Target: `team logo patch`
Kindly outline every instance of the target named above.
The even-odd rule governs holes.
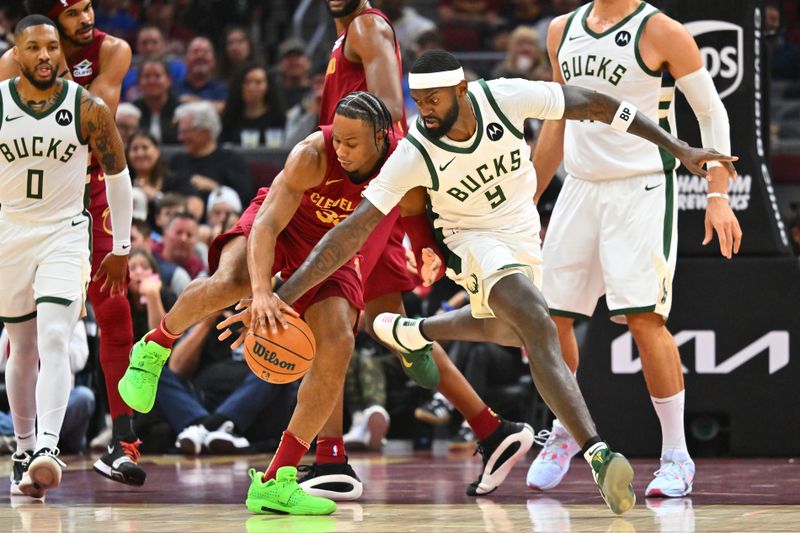
[[[55,117],[58,124],[62,126],[67,126],[71,124],[73,120],[73,116],[71,112],[65,109],[62,109],[57,112]]]
[[[73,77],[86,77],[91,76],[93,72],[92,68],[93,64],[90,60],[86,59],[73,66]]]
[[[628,31],[624,31],[624,30],[617,33],[615,37],[615,42],[618,46],[623,47],[629,44],[631,40],[631,35]]]
[[[492,122],[486,128],[486,133],[490,140],[497,141],[502,138],[503,134],[504,134],[504,130],[502,126],[496,123]]]

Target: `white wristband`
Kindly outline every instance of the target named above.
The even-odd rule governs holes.
[[[707,199],[718,198],[722,199],[726,201],[729,201],[729,195],[725,193],[724,193],[713,192],[706,195]]]
[[[613,128],[620,131],[626,132],[632,123],[637,111],[637,108],[628,102],[622,101],[619,106],[610,125]]]

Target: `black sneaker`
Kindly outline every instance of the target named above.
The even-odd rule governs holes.
[[[140,455],[138,448],[142,441],[126,442],[113,437],[105,453],[94,463],[93,468],[97,473],[114,481],[130,485],[139,486],[144,485],[146,474],[142,467],[136,463]]]
[[[484,441],[478,444],[475,454],[480,452],[483,458],[483,470],[476,480],[467,487],[466,493],[470,496],[482,496],[490,494],[501,484],[510,472],[515,463],[524,457],[534,443],[534,430],[527,424],[502,420],[500,426]]]
[[[359,499],[363,491],[363,485],[346,458],[345,463],[337,463],[302,465],[298,466],[298,482],[301,488],[310,495],[341,501],[354,500]]]
[[[430,401],[415,409],[414,414],[415,418],[430,425],[443,425],[448,423],[451,418],[451,408],[445,400],[437,394]]]
[[[477,443],[477,439],[473,431],[470,426],[466,424],[462,424],[455,435],[451,437],[448,446],[449,451],[462,451],[472,449]]]
[[[12,464],[12,470],[10,478],[10,494],[14,496],[25,495],[20,489],[20,484],[23,478],[27,473],[28,467],[33,454],[33,450],[27,450],[29,451],[16,452],[11,456]]]
[[[235,423],[227,419],[217,430],[209,431],[204,440],[204,445],[211,453],[218,454],[239,454],[248,452],[250,448],[250,443],[247,438],[239,435],[235,431]]]

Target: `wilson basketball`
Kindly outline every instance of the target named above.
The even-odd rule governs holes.
[[[246,337],[244,345],[244,357],[250,369],[259,377],[265,381],[275,384],[283,384],[293,382],[300,378],[311,368],[316,352],[316,345],[314,336],[309,327],[303,320],[289,315],[284,315],[289,327],[285,329],[278,325],[278,330],[274,334],[268,329],[257,332],[250,331]]]

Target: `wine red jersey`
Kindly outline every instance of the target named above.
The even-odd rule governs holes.
[[[349,61],[345,56],[344,51],[348,30],[346,27],[334,43],[327,69],[323,91],[320,113],[320,125],[331,124],[333,120],[336,106],[341,98],[352,92],[359,91],[368,91],[367,82],[363,64]],[[386,15],[379,10],[371,8],[366,10],[358,16],[370,14],[379,16],[387,22],[394,33],[394,28]],[[395,132],[402,137],[407,132],[405,110],[401,120],[395,126]],[[402,63],[399,43],[395,37],[395,51],[397,56],[399,73],[402,79]]]

